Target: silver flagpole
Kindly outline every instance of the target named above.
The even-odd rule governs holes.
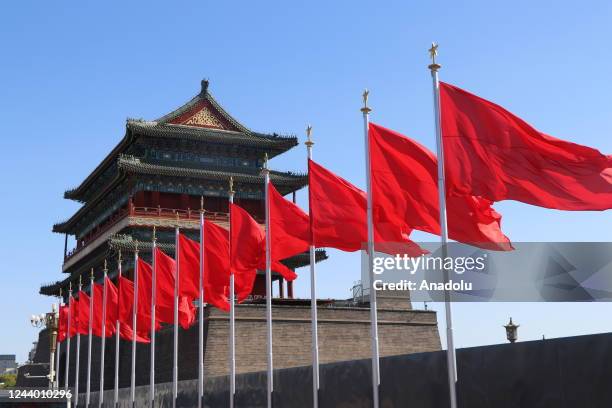
[[[56,347],[56,363],[55,361],[56,372],[54,378],[54,388],[59,389],[60,362],[61,343],[59,339],[61,334],[58,332]],[[61,318],[61,307],[63,303],[62,294],[62,290],[60,286],[59,290],[58,311],[58,323]]]
[[[199,366],[198,375],[198,408],[202,408],[204,392],[204,341],[203,337],[204,333],[204,265],[204,209],[203,195],[200,201],[200,247],[199,270],[199,295],[200,300],[199,305],[199,349],[198,357],[199,361],[198,368]]]
[[[114,393],[114,407],[118,407],[119,381],[119,375],[120,335],[119,305],[119,296],[117,299],[117,317],[115,329],[115,352]],[[120,284],[119,279],[122,275],[122,258],[121,249],[118,252],[118,272],[117,287],[118,289]]]
[[[432,46],[429,51],[432,62],[428,67],[430,69],[432,77],[434,102],[434,113],[436,136],[438,167],[438,186],[440,209],[440,223],[441,233],[442,255],[445,259],[447,255],[448,232],[447,225],[444,162],[444,153],[442,139],[440,108],[439,83],[438,71],[441,67],[436,61],[438,45],[432,42]],[[447,354],[448,379],[449,383],[450,403],[451,408],[457,408],[456,385],[456,360],[453,336],[450,294],[447,290],[445,293],[445,314],[446,320]],[[449,279],[447,270],[445,268],[444,273],[445,283]]]
[[[150,407],[154,408],[155,378],[155,314],[156,292],[156,245],[156,229],[154,225],[153,230],[152,253],[152,266],[151,311],[151,323],[150,356],[150,387],[149,391],[150,395]]]
[[[69,374],[70,352],[70,344],[71,322],[72,318],[71,301],[72,297],[73,299],[72,292],[72,282],[69,282],[68,311],[67,334],[67,339],[65,367],[64,390],[68,392],[69,380]],[[76,401],[76,394],[75,399]]]
[[[88,339],[88,354],[87,373],[86,396],[86,407],[89,407],[90,403],[91,379],[91,366],[92,344],[92,337],[94,305],[94,273],[92,267],[90,278],[90,305],[89,316]]]
[[[365,90],[363,94],[363,100],[364,106],[360,109],[363,114],[365,151],[366,163],[367,197],[367,238],[369,287],[371,326],[372,369],[373,408],[378,408],[379,404],[379,387],[380,383],[379,362],[379,346],[377,320],[377,309],[376,292],[374,288],[373,262],[374,258],[374,235],[373,222],[372,199],[371,174],[371,170],[369,148],[369,114],[371,110],[367,105],[369,91]]]
[[[177,219],[177,226],[175,230],[175,269],[174,296],[174,314],[173,318],[174,322],[174,326],[173,359],[173,391],[172,406],[175,408],[178,391],[178,318],[179,296],[180,270],[180,257],[179,238],[180,230],[178,225],[179,219],[179,215],[177,211],[176,215]]]
[[[235,283],[233,271],[231,267],[231,255],[232,251],[231,244],[231,208],[230,210],[230,240],[229,244],[230,248],[230,323],[229,327],[230,345],[229,361],[230,365],[230,408],[234,408],[235,384],[235,371],[236,367],[235,350]],[[229,184],[229,199],[230,207],[233,203],[234,199],[233,181],[233,177],[230,177]]]
[[[81,346],[80,335],[80,328],[81,324],[79,323],[77,327],[76,339],[77,341],[76,361],[75,374],[75,382],[74,401],[74,405],[76,408],[78,404],[79,390],[79,385],[80,363],[80,350]],[[78,291],[81,292],[82,288],[82,276],[79,276],[79,282]],[[79,314],[77,310],[77,319]],[[80,310],[80,305],[79,308]]]
[[[314,241],[314,235],[312,231],[312,223],[313,217],[310,204],[310,185],[309,187],[309,216],[311,227],[311,244],[309,248],[310,263],[311,303],[311,332],[312,338],[311,342],[312,354],[313,397],[313,408],[318,408],[319,377],[319,358],[318,335],[317,299],[316,288],[316,257]],[[307,140],[305,143],[307,148],[307,158],[312,161],[312,148],[314,144],[311,138],[312,128],[310,125],[306,128]]]
[[[101,347],[100,377],[99,406],[101,408],[103,404],[104,380],[105,355],[106,337],[106,318],[107,296],[107,290],[106,279],[108,271],[107,268],[107,260],[104,261],[103,280],[104,278],[103,287],[102,316]]]
[[[266,317],[267,349],[267,407],[272,408],[273,388],[273,354],[272,321],[272,288],[271,265],[271,242],[270,219],[269,187],[270,181],[270,176],[268,166],[268,158],[267,153],[265,155],[263,171],[265,184],[264,188],[265,202],[265,219],[266,227],[265,231],[266,239],[265,251],[266,259],[265,267],[266,289]]]
[[[133,408],[135,405],[135,378],[136,356],[136,345],[137,321],[138,299],[138,261],[139,255],[137,242],[134,254],[134,292],[133,296],[132,333],[132,339],[131,362],[131,404]]]

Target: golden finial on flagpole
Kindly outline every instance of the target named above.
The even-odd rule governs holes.
[[[93,281],[94,277],[94,269],[92,266],[90,273],[90,277]]]
[[[120,249],[118,251],[118,264],[121,264],[122,260],[122,253]]]
[[[69,294],[71,294],[72,290],[72,281],[70,281],[69,284]]]
[[[106,273],[108,270],[107,265],[107,261],[108,260],[104,259],[104,266],[103,271]]]
[[[153,226],[153,236],[152,238],[154,242],[157,240],[156,235],[156,226]]]
[[[59,291],[59,297],[61,300],[62,296],[62,289],[60,286]]]
[[[82,275],[79,275],[79,286],[83,285],[82,284]]]
[[[264,154],[264,159],[263,168],[266,172],[268,169],[268,154],[266,151]]]
[[[200,212],[205,212],[204,209],[204,198],[202,194],[200,197]]]
[[[366,88],[363,93],[362,96],[363,102],[363,106],[360,111],[366,114],[371,112],[371,108],[368,107],[369,90]]]
[[[314,143],[311,138],[312,130],[312,126],[309,124],[306,129],[306,132],[307,140],[305,143],[305,144],[307,147],[311,147],[315,144]]]
[[[441,64],[440,66],[436,61],[436,57],[438,53],[438,46],[439,45],[432,41],[432,45],[430,49],[428,50],[432,63],[428,66],[431,71],[434,72],[441,68]]]
[[[235,192],[233,188],[234,184],[233,180],[233,176],[230,176],[229,181],[229,193],[232,194]]]
[[[139,250],[138,245],[138,240],[136,240],[135,243],[135,254],[138,254]]]

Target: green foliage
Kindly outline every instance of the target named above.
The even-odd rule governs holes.
[[[14,387],[16,383],[17,374],[3,374],[1,375],[0,376],[0,388],[7,388]]]

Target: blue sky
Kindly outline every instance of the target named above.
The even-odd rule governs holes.
[[[226,109],[251,129],[296,134],[302,138],[307,123],[314,125],[315,159],[363,188],[364,182],[362,125],[359,109],[363,87],[371,89],[372,120],[406,134],[434,149],[431,90],[427,52],[432,39],[440,43],[441,78],[505,106],[544,132],[612,153],[612,125],[610,121],[612,85],[605,74],[612,71],[612,52],[606,41],[612,37],[612,3],[603,0],[584,3],[550,1],[384,2],[341,1],[279,2],[47,2],[25,1],[5,3],[0,18],[0,110],[1,130],[0,191],[2,278],[0,289],[1,324],[0,353],[16,353],[22,362],[35,335],[27,316],[47,310],[52,299],[37,295],[40,284],[60,278],[64,237],[49,232],[53,223],[69,217],[79,206],[62,198],[63,191],[78,184],[123,136],[126,117],[154,119],[188,100],[199,91],[201,78],[210,78],[210,89]],[[506,304],[458,304],[454,309],[456,343],[458,347],[504,342],[503,325],[510,315],[519,323],[521,340],[610,331],[612,308],[610,304]],[[609,241],[612,234],[612,213],[575,213],[547,210],[508,201],[495,206],[504,216],[503,229],[514,241]],[[359,278],[359,255],[330,251],[332,257],[318,268],[321,297],[348,297],[352,283]],[[305,171],[305,149],[302,145],[272,161],[273,168]],[[307,270],[297,283],[297,295],[308,296]],[[305,194],[299,194],[299,203],[305,204]]]

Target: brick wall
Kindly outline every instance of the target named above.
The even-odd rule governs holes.
[[[386,356],[440,350],[435,311],[410,310],[407,298],[395,299],[396,304],[382,296],[378,312],[379,326],[380,356]],[[368,358],[371,356],[369,307],[350,307],[320,306],[318,310],[319,326],[319,347],[321,363]],[[286,306],[274,305],[273,310],[273,348],[275,368],[311,365],[311,327],[309,306]],[[266,370],[266,338],[265,305],[250,304],[236,306],[236,367],[238,373]],[[228,324],[228,314],[213,308],[205,308],[205,376],[227,375],[229,371]],[[179,380],[198,378],[198,323],[189,329],[179,331]],[[156,334],[156,383],[172,381],[173,327],[166,326]],[[137,344],[137,385],[149,384],[149,366],[150,346],[146,344]],[[131,342],[120,340],[120,387],[129,387],[131,364]],[[106,340],[105,363],[105,389],[112,389],[114,385],[115,337]],[[92,349],[92,391],[99,389],[101,340],[94,337]],[[80,386],[81,392],[85,392],[87,359],[87,336],[81,336]],[[71,340],[70,372],[69,384],[74,384],[76,357],[76,337]],[[60,380],[63,385],[66,350],[63,342],[60,354]]]

